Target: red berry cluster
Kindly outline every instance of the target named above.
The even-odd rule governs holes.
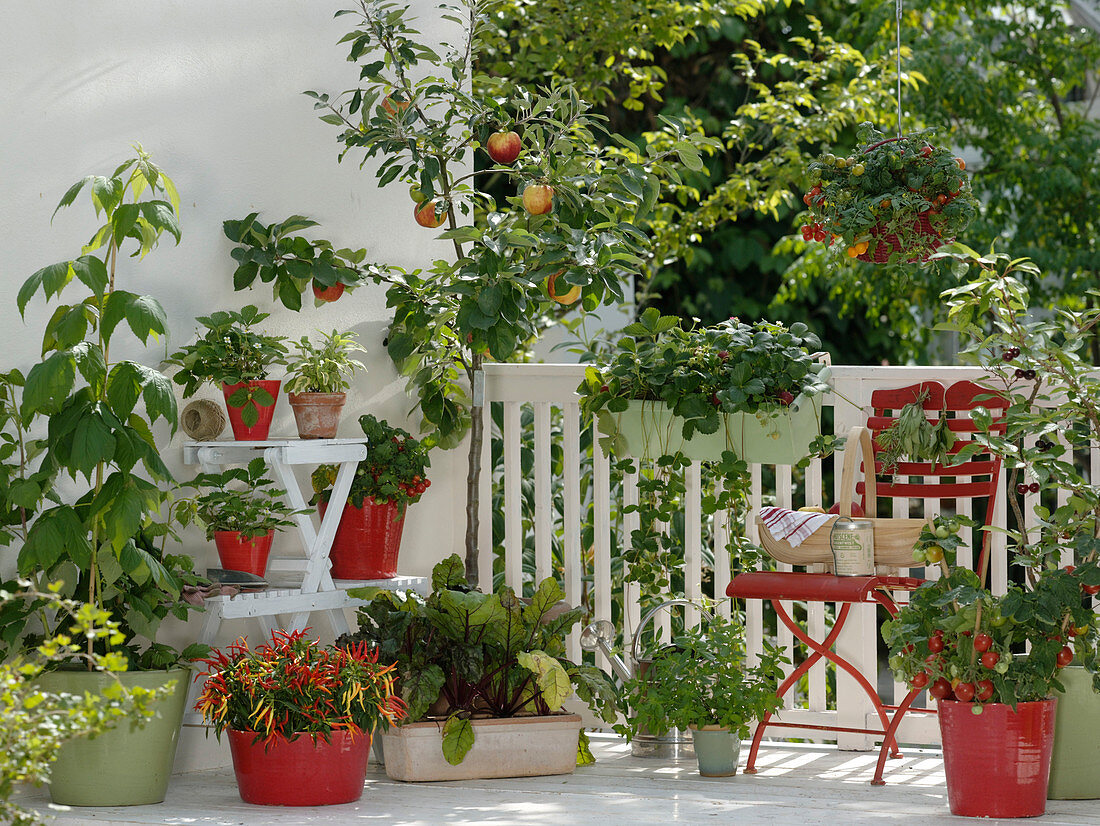
[[[813,241],[824,242],[828,238],[827,244],[831,245],[833,241],[833,236],[825,231],[823,224],[819,223],[813,223],[802,226],[801,230],[802,236],[806,242]]]
[[[431,481],[427,479],[423,479],[420,475],[414,475],[410,483],[398,483],[398,488],[408,497],[416,497],[422,495],[431,485]]]

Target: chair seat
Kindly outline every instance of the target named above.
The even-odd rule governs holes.
[[[812,601],[850,603],[863,603],[876,601],[872,593],[877,590],[914,590],[925,581],[914,577],[876,576],[839,577],[832,574],[791,572],[747,572],[736,575],[725,591],[728,596],[744,599]]]

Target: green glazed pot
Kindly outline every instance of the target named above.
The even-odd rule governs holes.
[[[1100,799],[1100,694],[1093,692],[1091,675],[1081,666],[1068,666],[1058,675],[1067,692],[1055,694],[1058,699],[1056,715],[1054,745],[1048,791],[1048,799]]]
[[[736,735],[725,728],[708,727],[703,729],[692,728],[691,732],[700,775],[707,777],[728,777],[736,774],[740,748],[740,742]]]
[[[53,803],[72,806],[122,806],[156,804],[164,800],[177,746],[191,671],[180,668],[169,671],[128,672],[118,675],[124,686],[155,689],[175,680],[174,693],[156,705],[156,715],[141,726],[138,721],[125,719],[113,729],[91,738],[79,738],[63,744],[51,771],[50,792]],[[43,689],[56,693],[97,694],[114,678],[99,672],[74,671],[48,672],[37,679]]]
[[[674,415],[664,402],[657,401],[630,401],[627,410],[617,414],[617,424],[620,432],[627,441],[629,454],[637,458],[650,460],[681,450],[688,459],[702,461],[720,459],[723,451],[730,449],[743,461],[767,464],[795,464],[808,454],[811,442],[820,435],[821,397],[800,395],[790,407],[759,414],[737,413],[724,415],[717,431],[712,434],[695,433],[689,441],[683,438],[683,419]]]

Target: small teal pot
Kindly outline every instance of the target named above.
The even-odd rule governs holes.
[[[715,726],[701,729],[692,728],[691,732],[700,775],[707,777],[726,777],[735,775],[740,751],[740,742],[736,735],[727,729]]]

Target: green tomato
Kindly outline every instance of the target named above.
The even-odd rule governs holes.
[[[947,538],[951,532],[946,525],[940,525],[935,528],[934,533],[936,538],[943,539]]]
[[[1008,671],[1010,664],[1007,659],[1003,658],[997,662],[994,668],[995,672],[1002,675]]]

